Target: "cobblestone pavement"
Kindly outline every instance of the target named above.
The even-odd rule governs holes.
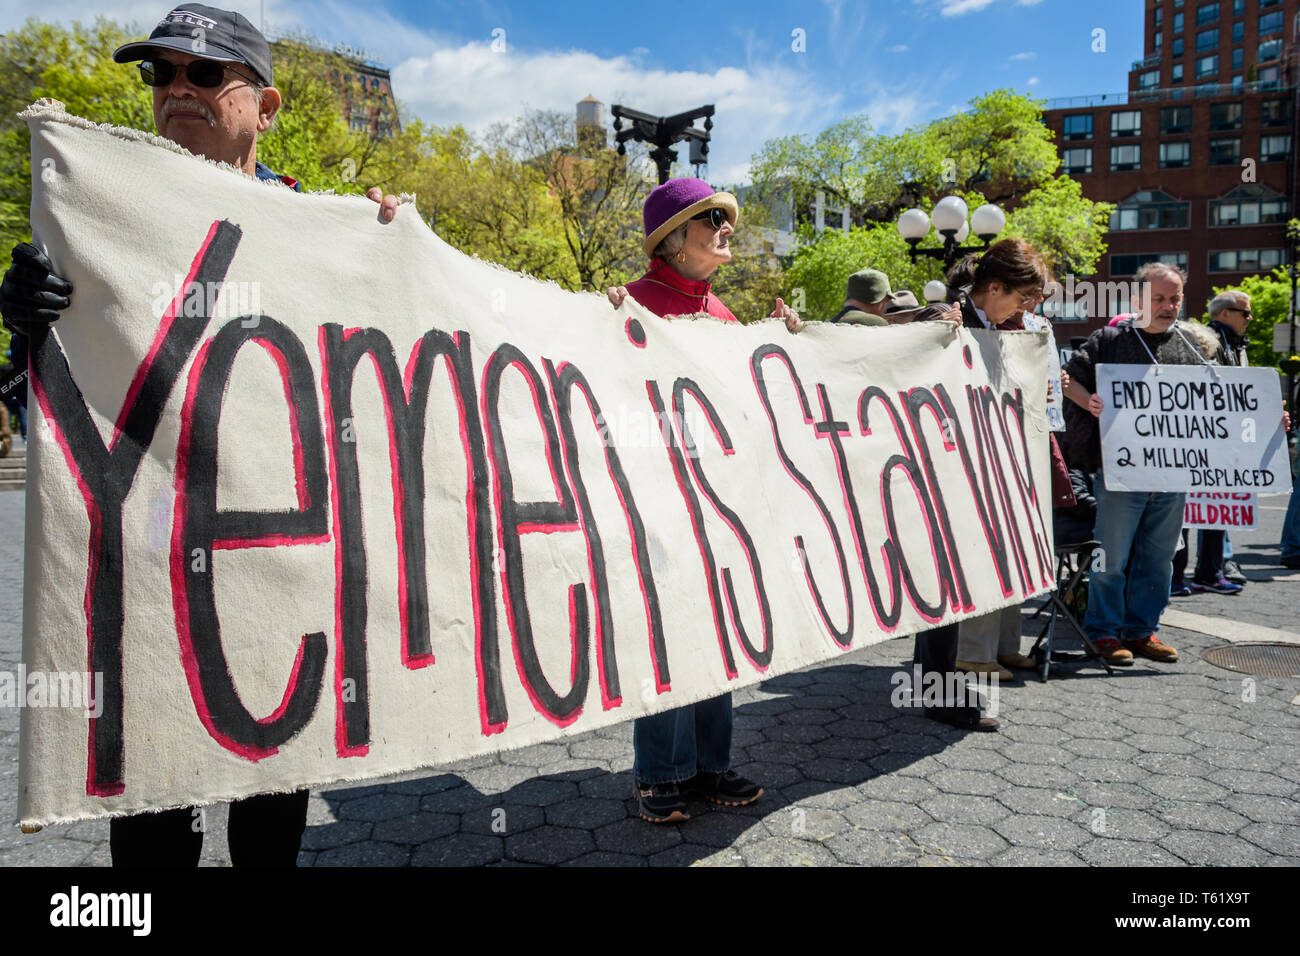
[[[1108,678],[1098,666],[1063,666],[1051,681],[1002,685],[999,734],[965,734],[890,706],[891,676],[910,660],[912,640],[904,637],[846,655],[837,662],[782,676],[736,694],[734,764],[767,788],[753,807],[731,810],[694,805],[689,823],[653,827],[633,817],[630,725],[620,726],[366,786],[331,786],[312,793],[301,865],[453,865],[493,864],[592,865],[1061,865],[1300,865],[1300,681],[1257,677],[1252,701],[1242,676],[1210,665],[1200,655],[1223,641],[1208,633],[1166,629],[1161,635],[1182,652],[1177,664],[1139,663]],[[1296,632],[1300,576],[1274,564],[1284,498],[1265,499],[1260,530],[1237,535],[1238,560],[1253,581],[1239,598],[1202,595],[1177,601],[1175,608],[1230,625],[1243,621]],[[0,719],[0,865],[108,865],[108,825],[100,820],[24,835],[8,824],[16,815],[18,712],[4,708]],[[22,492],[0,493],[0,669],[15,669],[20,657]],[[226,865],[225,807],[209,809],[203,863]]]

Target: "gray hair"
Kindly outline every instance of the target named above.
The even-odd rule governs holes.
[[[1220,293],[1211,300],[1208,310],[1211,319],[1216,319],[1221,312],[1228,309],[1239,309],[1243,299],[1248,301],[1249,297],[1246,293],[1235,290],[1229,290]]]
[[[1187,277],[1181,269],[1171,263],[1156,261],[1143,264],[1134,275],[1134,281],[1140,283],[1148,281],[1154,275],[1161,274],[1170,279],[1177,279],[1181,286],[1185,287]]]
[[[683,222],[664,237],[655,248],[652,257],[657,257],[668,263],[684,248],[689,222]]]

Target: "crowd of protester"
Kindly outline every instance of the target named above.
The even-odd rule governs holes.
[[[1223,532],[1202,531],[1197,536],[1198,557],[1191,581],[1185,582],[1184,494],[1108,491],[1096,425],[1104,404],[1095,387],[1098,363],[1244,365],[1251,302],[1243,292],[1225,292],[1209,303],[1210,325],[1182,321],[1184,275],[1172,265],[1152,263],[1134,277],[1151,291],[1143,312],[1118,318],[1076,348],[1057,386],[1067,400],[1065,441],[1050,440],[1057,541],[1097,541],[1106,559],[1090,574],[1083,628],[1102,657],[1112,665],[1132,664],[1136,655],[1160,662],[1177,661],[1178,651],[1159,640],[1160,618],[1171,597],[1197,592],[1238,593],[1245,582]],[[269,128],[280,105],[266,39],[242,16],[197,4],[184,4],[167,15],[146,41],[124,45],[114,56],[120,63],[139,61],[142,80],[154,89],[156,130],[200,155],[228,163],[249,176],[296,185],[255,160],[257,135]],[[1052,274],[1043,258],[1024,240],[1005,239],[959,261],[947,275],[947,302],[922,306],[909,290],[893,291],[888,275],[868,264],[847,278],[843,308],[828,321],[861,327],[864,336],[890,324],[946,321],[973,330],[1019,330],[1047,293]],[[731,257],[730,240],[740,222],[736,199],[695,179],[673,179],[653,190],[645,204],[643,249],[650,263],[643,277],[607,291],[616,308],[628,294],[653,313],[666,317],[704,313],[730,323],[737,319],[712,291],[710,276]],[[738,775],[731,766],[732,700],[727,694],[635,720],[632,733],[639,815],[656,824],[687,819],[689,794],[731,807],[752,803],[763,795],[762,785]],[[0,290],[0,314],[16,334],[10,362],[0,373],[20,431],[26,429],[25,372],[28,339],[39,342],[75,293],[45,254],[31,243],[17,246]],[[914,659],[927,673],[993,675],[1003,681],[1040,663],[1024,652],[1020,608],[1015,606],[916,634]],[[234,803],[228,832],[236,865],[294,865],[306,822],[307,791],[258,795]],[[114,817],[110,844],[116,865],[192,865],[198,861],[203,833],[192,827],[193,808]],[[921,702],[929,717],[970,731],[997,731],[998,724],[978,692]],[[1300,507],[1293,492],[1285,523],[1280,563],[1300,568]],[[804,320],[778,298],[772,313],[793,335],[805,327]],[[189,32],[196,17],[208,25],[206,56],[195,56]],[[389,220],[397,201],[371,190]]]

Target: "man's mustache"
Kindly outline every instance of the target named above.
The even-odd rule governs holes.
[[[163,122],[166,123],[176,111],[197,112],[212,125],[215,125],[215,118],[210,109],[202,102],[194,98],[169,96],[163,105],[161,113]]]

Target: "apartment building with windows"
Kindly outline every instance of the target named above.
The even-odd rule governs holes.
[[[1126,283],[1141,264],[1157,259],[1177,264],[1187,272],[1187,313],[1201,315],[1213,289],[1286,264],[1285,223],[1293,214],[1296,185],[1296,70],[1299,0],[1145,0],[1144,9],[1145,57],[1131,65],[1127,92],[1050,100],[1043,120],[1055,133],[1065,172],[1078,180],[1086,197],[1116,204],[1106,239],[1109,248],[1093,279],[1110,283]],[[1110,316],[1066,317],[1056,319],[1059,342],[1100,327]]]

